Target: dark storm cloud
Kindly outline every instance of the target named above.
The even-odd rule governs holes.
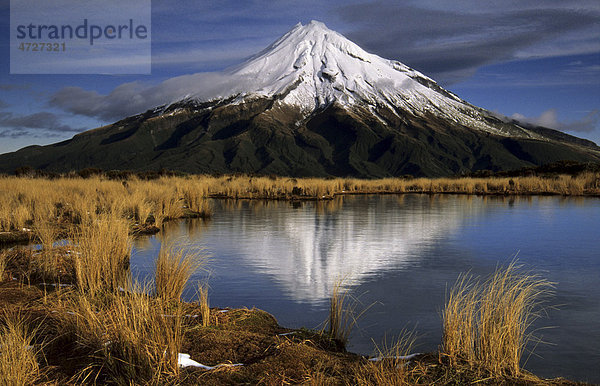
[[[0,137],[12,137],[12,138],[31,134],[31,130],[44,130],[50,133],[70,133],[83,131],[81,130],[62,123],[60,119],[55,114],[48,112],[41,112],[28,115],[17,115],[7,112],[0,112],[0,127],[5,128],[0,133]]]
[[[589,50],[593,46],[598,47],[597,32],[600,25],[600,11],[593,5],[583,4],[569,8],[563,7],[540,9],[525,5],[529,2],[524,1],[499,9],[460,9],[453,10],[445,9],[423,8],[400,3],[377,2],[345,6],[340,9],[340,15],[347,22],[353,23],[356,27],[345,34],[364,48],[381,56],[399,60],[445,83],[455,82],[475,72],[480,66],[530,55],[560,55],[562,49],[570,53]],[[565,48],[560,41],[570,38],[571,44]],[[552,45],[554,41],[554,47],[539,48],[544,45]],[[468,2],[460,2],[464,7]]]

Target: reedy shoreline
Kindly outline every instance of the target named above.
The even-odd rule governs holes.
[[[287,200],[327,200],[339,195],[364,194],[405,194],[410,193],[484,195],[551,195],[600,197],[600,173],[585,172],[574,176],[560,175],[548,177],[516,177],[409,179],[393,178],[374,180],[342,178],[329,179],[238,176],[206,176],[164,177],[153,180],[141,180],[135,177],[125,180],[112,180],[96,176],[89,178],[60,178],[54,179],[19,177],[0,177],[0,232],[7,239],[30,230],[42,241],[45,222],[60,223],[59,233],[88,215],[114,212],[127,221],[132,232],[142,232],[152,227],[160,228],[164,221],[189,216],[210,217],[211,211],[208,198]]]

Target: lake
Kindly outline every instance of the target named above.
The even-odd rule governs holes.
[[[516,255],[525,268],[556,283],[556,293],[548,302],[547,317],[535,322],[536,333],[545,343],[538,344],[533,355],[525,354],[525,368],[542,377],[564,377],[576,380],[600,383],[600,254],[597,249],[600,238],[600,199],[526,196],[514,197],[406,194],[398,195],[338,196],[332,201],[308,202],[213,200],[214,216],[211,221],[189,220],[167,223],[164,234],[136,239],[132,261],[133,272],[140,277],[151,275],[162,238],[204,247],[212,256],[208,265],[209,272],[198,272],[192,281],[208,281],[211,307],[256,307],[272,313],[282,326],[318,328],[327,316],[328,300],[337,279],[344,278],[345,287],[366,306],[374,304],[352,332],[348,350],[365,354],[373,354],[374,344],[392,340],[403,329],[415,330],[418,335],[416,352],[436,351],[441,341],[441,312],[447,292],[461,272],[470,272],[474,275],[487,276],[499,265],[507,265]],[[190,288],[186,295],[190,299],[195,289]]]

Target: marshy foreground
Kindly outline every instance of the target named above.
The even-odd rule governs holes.
[[[193,252],[167,239],[157,257],[154,276],[143,283],[135,283],[129,271],[131,240],[135,233],[160,231],[164,221],[185,216],[210,217],[211,211],[206,198],[223,196],[301,199],[324,199],[339,193],[389,192],[412,183],[411,192],[420,180],[390,180],[387,187],[382,181],[338,180],[303,180],[238,177],[163,178],[153,181],[136,180],[110,181],[98,177],[86,180],[9,178],[0,180],[2,232],[19,233],[39,242],[42,248],[14,247],[2,251],[0,261],[1,346],[0,377],[9,384],[98,382],[175,384],[282,383],[335,384],[446,384],[479,383],[564,384],[565,380],[542,380],[519,368],[528,339],[531,322],[538,316],[553,285],[512,265],[499,269],[492,277],[479,280],[463,276],[449,292],[440,325],[444,332],[439,352],[413,356],[414,333],[406,332],[375,354],[376,360],[346,352],[343,345],[362,309],[338,287],[331,295],[330,318],[321,330],[292,330],[281,327],[271,315],[259,310],[209,308],[209,294],[205,286],[198,286],[195,301],[185,302],[180,298],[191,274],[206,262],[202,251]],[[584,177],[557,177],[543,182],[547,193],[552,189],[572,189],[558,194],[598,194],[598,175]],[[473,189],[508,193],[525,184],[523,178],[474,181]],[[442,181],[425,180],[426,189],[446,191]]]

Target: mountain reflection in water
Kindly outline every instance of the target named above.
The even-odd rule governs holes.
[[[164,237],[203,246],[213,256],[208,265],[211,275],[199,271],[191,281],[208,280],[211,305],[221,307],[258,307],[270,312],[285,326],[316,328],[327,316],[327,303],[336,279],[345,278],[345,284],[365,305],[376,303],[360,321],[350,340],[350,350],[368,354],[373,348],[373,341],[379,343],[398,334],[401,329],[416,327],[420,352],[437,350],[441,340],[441,311],[448,290],[460,273],[469,272],[476,276],[486,277],[500,264],[506,264],[516,253],[526,268],[556,283],[556,295],[550,303],[561,307],[548,309],[548,318],[541,319],[533,326],[549,345],[539,344],[534,351],[542,357],[530,356],[525,368],[545,377],[558,376],[600,383],[597,367],[600,357],[596,342],[600,341],[600,260],[597,252],[600,200],[591,198],[535,197],[507,197],[409,194],[382,196],[346,196],[323,202],[243,201],[213,200],[214,216],[211,221],[190,220],[167,223],[165,231],[155,236],[136,240],[131,269],[140,277],[151,276],[161,241]],[[193,284],[185,294],[190,299],[194,292]]]

